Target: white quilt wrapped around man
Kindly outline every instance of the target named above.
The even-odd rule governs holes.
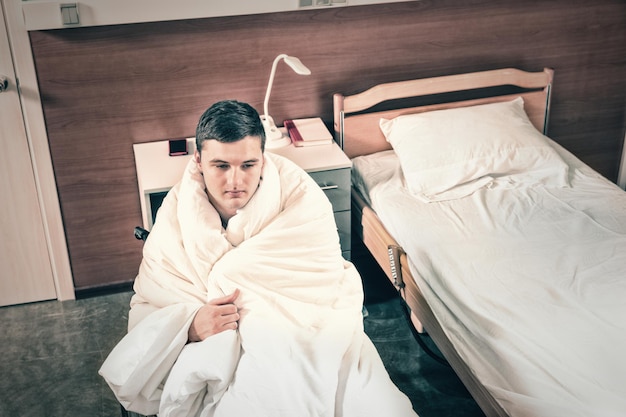
[[[144,247],[144,257],[136,280],[129,321],[129,332],[114,349],[99,371],[125,408],[147,415],[171,416],[344,417],[415,416],[410,401],[391,381],[374,346],[364,332],[361,311],[363,295],[360,277],[353,265],[342,258],[336,227],[330,203],[316,183],[296,165],[282,157],[265,153],[262,182],[250,202],[233,217],[224,232],[219,215],[208,201],[201,176],[195,164],[190,162],[180,183],[171,190],[159,211],[157,220]],[[222,332],[196,343],[187,343],[187,332],[196,311],[208,300],[232,293],[236,288],[241,291],[236,303],[240,312],[239,329]]]

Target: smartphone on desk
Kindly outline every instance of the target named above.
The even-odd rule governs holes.
[[[186,155],[188,154],[187,145],[187,140],[183,138],[184,139],[173,139],[169,140],[169,155],[172,156]]]

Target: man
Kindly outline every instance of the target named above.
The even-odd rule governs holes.
[[[260,184],[264,160],[265,134],[256,111],[247,104],[230,101],[216,103],[201,116],[196,132],[196,149],[194,159],[203,177],[209,202],[215,207],[220,216],[222,226],[226,228],[229,221],[253,196]],[[234,302],[238,295],[237,290],[231,294],[211,301],[199,310],[189,329],[189,341],[198,341],[224,330],[236,329],[239,316]]]
[[[385,415],[415,417],[410,401],[393,385],[375,349],[363,330],[361,311],[363,295],[360,277],[353,265],[343,259],[331,205],[317,184],[301,169],[285,158],[264,152],[264,132],[258,113],[247,104],[225,100],[212,106],[201,116],[196,133],[197,149],[182,178],[165,199],[144,248],[144,257],[136,280],[129,318],[129,332],[110,354],[100,371],[124,406],[139,413],[173,416],[363,417]]]

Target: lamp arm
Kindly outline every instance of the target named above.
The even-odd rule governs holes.
[[[268,108],[269,100],[270,95],[276,70],[279,61],[289,56],[285,54],[279,54],[275,59],[272,66],[271,70],[268,84],[264,101],[264,114],[266,117],[269,116]]]

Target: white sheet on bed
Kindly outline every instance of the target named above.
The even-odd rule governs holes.
[[[466,198],[434,203],[422,203],[407,192],[393,151],[354,159],[353,182],[357,188],[369,191],[369,200],[388,230],[409,254],[410,268],[433,311],[460,355],[506,411],[512,416],[626,416],[626,220],[626,193],[596,173],[555,143],[556,148],[570,166],[571,188],[552,189],[518,183],[515,177],[501,177]]]

